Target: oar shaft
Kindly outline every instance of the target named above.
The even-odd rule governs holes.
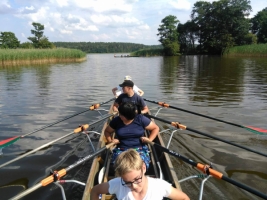
[[[90,110],[91,109],[88,109],[83,111],[79,113],[77,113],[75,114],[65,118],[57,121],[48,125],[42,127],[29,133],[25,134],[19,137],[23,137],[28,136],[41,130],[45,129],[61,122],[71,118],[75,116],[79,115],[86,112]]]
[[[68,133],[68,134],[61,137],[52,141],[41,146],[20,156],[5,163],[1,165],[0,164],[0,168],[1,168],[7,165],[23,158],[27,156],[44,148],[50,145],[67,137],[71,135],[77,131],[75,130],[74,132]],[[109,115],[105,116],[98,120],[90,124],[91,125],[93,125],[113,115],[114,114],[107,114]]]
[[[244,184],[238,182],[225,176],[224,175],[221,179],[226,181],[234,185],[247,191],[251,193],[264,199],[267,199],[267,195],[252,188]]]
[[[43,186],[41,185],[43,184],[39,183],[34,186],[15,196],[15,197],[10,198],[10,200],[18,200],[34,191]]]
[[[187,158],[183,156],[178,153],[168,149],[158,144],[154,143],[153,146],[154,146],[162,151],[174,156],[193,166],[196,167],[197,165],[197,163],[192,160]]]
[[[267,195],[260,192],[248,186],[238,182],[223,175],[222,173],[215,170],[211,168],[209,168],[208,173],[216,178],[221,179],[230,183],[251,193],[264,199],[267,199]],[[153,142],[149,142],[148,140],[148,143],[154,146],[162,151],[174,156],[195,167],[197,167],[199,170],[203,171],[205,165],[196,162],[183,156],[178,153],[168,149],[160,145]]]
[[[219,138],[215,136],[210,135],[199,131],[197,130],[191,129],[193,128],[186,127],[187,130],[194,132],[207,137],[212,138],[219,141],[235,146],[248,151],[252,152],[256,154],[261,155],[265,157],[267,157],[267,154],[262,153],[258,151],[248,148],[244,146],[239,145],[235,143],[230,142],[226,140]]]
[[[239,145],[228,141],[209,134],[207,134],[197,130],[195,130],[184,125],[179,125],[184,129],[189,131],[194,132],[207,137],[223,142],[240,148],[254,153],[259,155],[267,157],[267,154],[262,153],[252,149]],[[170,121],[160,118],[156,117],[151,115],[145,114],[147,116],[166,123],[171,125],[176,124]]]
[[[29,133],[23,135],[20,137],[24,137],[32,134],[44,129],[52,126],[66,120],[81,114],[86,112],[90,110],[93,110],[93,108],[91,108],[92,106],[90,108],[81,112],[74,114],[63,119],[59,120],[55,122],[40,128]],[[99,106],[109,102],[113,100],[115,100],[115,98],[113,98],[105,102],[100,103]]]
[[[114,145],[114,143],[110,143],[97,151],[91,155],[89,155],[78,161],[72,165],[71,165],[65,169],[58,171],[58,178],[60,178],[66,175],[67,171],[68,171],[79,165],[88,160],[98,155],[107,149]],[[34,191],[39,188],[43,186],[46,186],[51,183],[54,182],[54,177],[55,176],[51,175],[49,176],[41,181],[41,182],[23,192],[19,194],[12,198],[10,199],[12,200],[16,200],[21,198]]]
[[[245,128],[241,125],[230,122],[219,119],[205,115],[191,111],[176,107],[172,106],[168,104],[165,104],[169,106],[164,106],[164,103],[162,106],[171,108],[185,112],[196,115],[206,118],[221,122],[235,126],[242,128]],[[146,101],[160,105],[162,104],[162,102],[158,102],[149,100],[147,99],[143,99]]]
[[[91,158],[96,156],[97,155],[98,155],[104,151],[109,148],[113,145],[115,144],[111,143],[109,144],[93,153],[92,155],[89,155],[81,159],[75,163],[66,168],[66,172],[67,172],[72,169],[76,167],[82,163],[90,159]]]
[[[29,155],[42,149],[54,143],[67,137],[73,134],[75,132],[70,132],[72,133],[68,133],[68,134],[57,139],[45,144],[22,155],[7,162],[1,165],[0,164],[0,168],[1,168],[16,161],[21,159]]]

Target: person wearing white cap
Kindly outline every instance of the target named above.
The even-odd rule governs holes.
[[[115,101],[113,105],[113,112],[117,112],[118,111],[118,107],[124,102],[131,102],[135,104],[138,112],[140,114],[144,114],[149,112],[149,110],[142,97],[138,95],[133,91],[134,83],[130,80],[126,80],[121,84],[118,86],[122,87],[123,93],[118,96]]]
[[[117,98],[122,92],[122,87],[118,86],[114,88],[113,87],[112,91],[115,97]],[[133,91],[139,95],[140,96],[144,95],[144,92],[139,88],[135,85],[133,87]],[[124,77],[124,81],[127,80],[132,80],[131,76],[128,75]]]

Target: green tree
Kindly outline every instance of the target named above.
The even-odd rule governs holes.
[[[43,25],[39,23],[33,22],[32,24],[34,27],[35,28],[31,30],[31,33],[35,36],[33,37],[28,37],[29,40],[32,41],[33,44],[35,48],[55,48],[54,43],[53,45],[50,41],[49,43],[48,37],[44,36],[44,25]]]
[[[267,7],[261,11],[259,12],[251,19],[252,27],[251,26],[252,33],[256,34],[258,39],[258,43],[267,43]]]
[[[17,48],[20,44],[20,42],[17,38],[14,33],[10,32],[1,32],[0,35],[0,47],[3,48],[8,48],[13,49]]]
[[[32,43],[30,42],[23,42],[25,43],[21,43],[19,47],[25,49],[33,49],[34,47]]]
[[[219,54],[223,53],[224,50],[228,48],[232,45],[242,45],[247,43],[246,36],[249,31],[249,21],[247,18],[251,10],[250,1],[248,0],[221,0],[219,1],[215,1],[211,3],[207,2],[200,1],[195,3],[192,11],[191,16],[193,22],[198,25],[198,29],[197,34],[199,38],[198,40],[199,44],[199,49],[203,52]]]
[[[197,40],[197,29],[198,29],[197,25],[193,22],[191,21],[189,21],[184,24],[179,23],[177,28],[178,34],[178,41],[180,45],[180,52],[187,54],[195,54],[195,44]]]
[[[178,55],[180,47],[179,48],[178,38],[177,25],[179,22],[179,21],[176,16],[170,15],[168,16],[167,16],[160,22],[163,24],[160,24],[158,30],[158,34],[156,35],[160,36],[159,42],[160,41],[164,49],[165,55],[171,56],[174,55]]]
[[[55,48],[55,45],[53,43],[49,42],[48,38],[46,36],[42,36],[44,37],[40,38],[39,44],[39,48]]]
[[[257,36],[256,35],[252,33],[247,33],[249,34],[245,35],[245,40],[247,45],[253,44],[257,44]]]

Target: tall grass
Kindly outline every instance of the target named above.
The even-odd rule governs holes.
[[[80,62],[84,60],[86,60],[86,53],[83,52],[79,50],[73,49],[57,48],[59,49],[0,49],[0,65],[10,65],[31,64],[41,64],[48,63],[67,62]]]
[[[250,45],[236,46],[231,48],[223,54],[225,55],[223,56],[250,56],[257,57],[255,56],[261,57],[266,56],[267,58],[267,44],[254,44]]]
[[[131,53],[130,55],[133,56],[141,56],[145,57],[154,56],[159,56],[163,55],[163,49],[144,49],[142,50],[136,51]]]

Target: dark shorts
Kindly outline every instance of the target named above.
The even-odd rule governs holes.
[[[145,146],[134,148],[131,149],[135,149],[140,155],[140,156],[144,162],[146,166],[147,170],[149,167],[150,159],[148,146],[144,145]],[[126,148],[122,148],[116,147],[113,151],[111,162],[114,164],[115,161],[118,155],[120,155],[123,151],[127,150]]]

